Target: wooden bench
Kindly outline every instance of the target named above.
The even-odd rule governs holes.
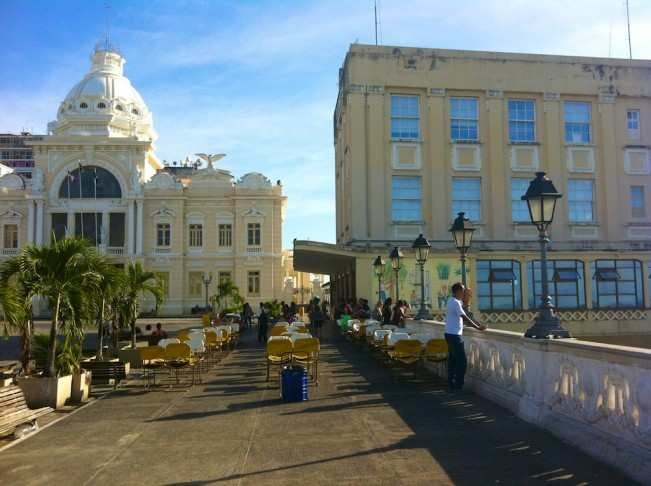
[[[80,367],[85,370],[91,371],[91,384],[105,384],[110,383],[110,379],[114,381],[114,389],[116,388],[120,381],[126,379],[128,371],[128,363],[117,361],[82,361]]]
[[[47,407],[36,409],[30,409],[27,405],[24,395],[20,387],[13,385],[0,388],[0,436],[8,435],[13,432],[16,427],[25,424],[35,422],[37,418],[53,411],[51,407]]]

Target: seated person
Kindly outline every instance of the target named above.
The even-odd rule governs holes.
[[[165,330],[162,329],[162,325],[161,323],[157,323],[156,325],[156,329],[152,332],[149,338],[149,345],[157,345],[160,340],[163,339],[167,339],[168,335]]]

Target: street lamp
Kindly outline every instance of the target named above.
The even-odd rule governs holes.
[[[462,285],[466,286],[466,255],[471,245],[473,234],[475,230],[470,220],[466,218],[464,212],[459,212],[457,217],[454,221],[449,231],[452,233],[455,244],[460,253]]]
[[[208,288],[213,279],[212,274],[213,273],[209,273],[207,276],[205,272],[202,275],[202,281],[205,287],[205,308],[207,311],[208,307]]]
[[[395,274],[396,303],[399,299],[399,272],[401,269],[401,259],[404,256],[402,252],[399,247],[394,247],[389,256],[390,256],[392,268]]]
[[[537,172],[535,178],[531,182],[525,194],[520,198],[527,202],[531,222],[537,227],[539,233],[542,294],[540,311],[533,324],[525,333],[525,337],[542,339],[550,336],[556,338],[567,338],[571,337],[568,331],[561,326],[559,318],[555,314],[548,287],[547,258],[546,254],[549,241],[547,230],[553,219],[557,200],[563,196],[556,189],[550,179],[546,177],[544,172]]]
[[[382,276],[384,272],[384,267],[385,263],[381,256],[377,256],[373,263],[373,266],[375,274],[378,279],[378,300],[382,299],[381,298],[381,288]]]
[[[431,319],[431,315],[428,311],[425,304],[425,281],[424,264],[426,263],[431,247],[431,246],[427,239],[421,234],[420,234],[411,247],[415,250],[416,256],[416,261],[420,267],[421,281],[421,292],[420,309],[416,316],[416,319],[423,320]]]

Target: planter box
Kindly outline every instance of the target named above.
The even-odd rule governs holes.
[[[72,375],[58,377],[43,377],[39,376],[17,377],[17,383],[23,392],[27,403],[30,408],[40,408],[48,406],[54,409],[58,409],[64,406],[66,402],[71,397]]]
[[[129,364],[131,368],[142,368],[142,362],[140,358],[140,354],[138,349],[133,349],[129,347],[127,348],[123,348],[118,351],[118,360]]]
[[[75,403],[83,403],[87,401],[89,397],[91,388],[91,371],[83,371],[76,373],[72,376],[71,391],[71,400]]]

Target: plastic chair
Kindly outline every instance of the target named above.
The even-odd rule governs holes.
[[[393,349],[388,352],[389,357],[393,360],[409,365],[420,361],[422,352],[422,346],[421,341],[409,339],[402,339],[395,343]]]
[[[156,369],[157,370],[161,369],[164,365],[164,352],[163,348],[157,345],[138,348],[139,356],[144,371],[145,385],[145,389],[149,389],[152,384],[155,386]]]
[[[423,357],[425,361],[436,362],[436,363],[446,361],[448,358],[448,348],[447,343],[445,339],[430,339],[425,346]]]
[[[292,354],[293,363],[304,365],[315,384],[318,385],[318,365],[320,346],[320,340],[312,337],[295,339]]]
[[[158,346],[164,349],[170,344],[178,344],[182,341],[176,338],[165,338],[167,339],[162,339],[158,342]]]
[[[280,336],[284,333],[288,332],[288,327],[282,326],[275,326],[271,328],[270,332],[270,336]]]
[[[177,385],[179,382],[179,371],[185,368],[192,368],[192,386],[195,382],[194,370],[196,361],[192,356],[192,351],[189,345],[185,343],[169,343],[164,350],[164,357],[166,366],[175,371]]]
[[[182,342],[189,340],[189,334],[190,334],[189,330],[185,329],[183,329],[179,331],[177,335],[177,339],[178,339]]]
[[[279,380],[280,378],[280,371],[282,370],[282,366],[291,362],[292,358],[293,342],[288,338],[283,338],[273,339],[271,337],[267,343],[266,356],[267,370],[266,381],[269,381],[270,375],[270,370],[271,366],[278,366],[279,370]]]

